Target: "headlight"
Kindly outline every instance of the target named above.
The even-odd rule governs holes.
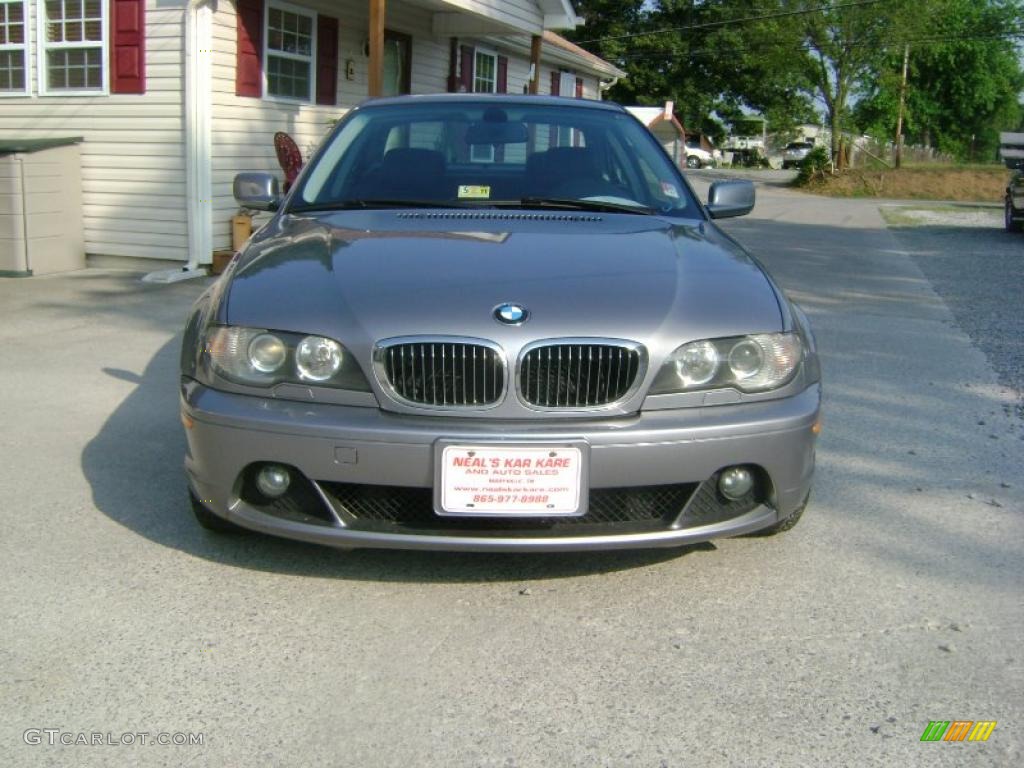
[[[341,345],[328,338],[314,336],[310,336],[303,339],[297,347],[295,357],[297,373],[301,379],[317,382],[322,382],[331,378],[341,367],[344,357]]]
[[[696,341],[680,346],[668,357],[653,384],[649,394],[664,394],[731,387],[746,392],[757,392],[778,388],[791,379],[803,356],[802,343],[796,333],[779,333]]]
[[[244,385],[266,387],[288,382],[312,384],[350,390],[369,391],[369,385],[357,362],[339,343],[329,338],[241,327],[216,326],[208,330],[205,349],[213,370],[223,378]]]
[[[287,347],[279,337],[269,333],[262,333],[253,338],[249,343],[248,348],[249,363],[257,371],[264,373],[272,373],[278,370],[284,365],[287,355]]]

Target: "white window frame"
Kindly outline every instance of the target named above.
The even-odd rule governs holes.
[[[577,76],[575,72],[561,71],[559,85],[559,96],[570,98],[575,98],[576,88],[576,80]]]
[[[474,52],[472,90],[473,93],[496,93],[498,81],[498,56],[497,52],[489,49],[476,48]],[[491,90],[487,91],[476,91],[477,71],[477,57],[484,56],[490,58],[493,63],[493,81]]]
[[[262,67],[262,92],[264,100],[295,104],[308,104],[315,105],[317,89],[317,43],[318,13],[313,10],[277,0],[271,0],[264,3]],[[311,48],[310,57],[269,49],[269,17],[271,8],[311,18]],[[310,71],[310,86],[309,97],[305,99],[273,94],[269,93],[269,59],[271,55],[280,58],[309,63]]]
[[[36,59],[38,90],[40,96],[74,97],[81,96],[109,95],[110,62],[109,49],[110,40],[108,0],[100,0],[100,21],[101,39],[100,43],[83,41],[79,42],[49,43],[46,40],[46,0],[36,0]],[[97,89],[50,88],[48,81],[47,52],[53,50],[70,50],[87,48],[100,49],[102,86]]]
[[[0,98],[7,97],[22,97],[31,95],[31,62],[29,54],[29,42],[31,35],[31,23],[29,13],[29,0],[21,0],[13,2],[4,2],[3,5],[21,5],[23,17],[23,40],[22,44],[8,43],[0,43],[0,51],[21,51],[23,55],[24,75],[24,87],[20,90],[6,89],[0,91]]]

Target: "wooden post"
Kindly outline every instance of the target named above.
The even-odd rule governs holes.
[[[368,96],[372,98],[382,95],[383,89],[383,64],[384,32],[386,13],[386,0],[369,0],[369,61],[368,84]]]
[[[902,69],[902,75],[899,100],[896,134],[895,167],[901,168],[903,137],[903,123],[905,98],[907,83],[909,52],[909,45],[905,45]]]
[[[529,83],[529,94],[534,95],[539,93],[540,72],[541,62],[542,38],[540,35],[533,35],[531,41],[531,66],[532,76]]]

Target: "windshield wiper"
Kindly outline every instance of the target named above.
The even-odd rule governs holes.
[[[405,199],[352,199],[346,200],[291,206],[288,212],[297,213],[323,211],[387,209],[394,208],[457,208],[466,206],[457,203],[437,201]]]
[[[656,211],[652,208],[638,204],[620,203],[604,200],[570,199],[527,196],[517,201],[491,203],[503,207],[519,207],[529,209],[548,209],[616,212],[646,215],[651,215]]]

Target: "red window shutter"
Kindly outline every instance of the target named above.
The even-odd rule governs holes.
[[[460,48],[460,66],[459,91],[468,92],[473,92],[473,74],[475,62],[475,51],[474,47],[462,45]]]
[[[558,71],[551,71],[551,95],[556,96],[560,95],[560,79],[561,73]]]
[[[457,92],[458,88],[457,63],[458,51],[459,51],[458,42],[456,37],[451,37],[449,44],[449,63],[447,85],[448,93]]]
[[[129,94],[145,94],[145,19],[144,0],[111,0],[110,88],[112,93]]]
[[[264,16],[262,0],[236,0],[236,19],[237,41],[236,64],[236,95],[259,98],[262,94],[262,78],[263,20]]]
[[[316,103],[323,105],[335,105],[337,101],[338,55],[338,38],[339,24],[338,19],[319,14],[317,24],[317,57],[316,80]]]
[[[583,98],[584,90],[584,82],[581,77],[577,77],[575,81],[575,98]]]
[[[497,76],[496,89],[498,93],[507,93],[508,87],[508,58],[503,56],[497,56]]]

